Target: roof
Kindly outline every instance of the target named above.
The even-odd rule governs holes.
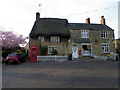
[[[51,18],[41,18],[37,20],[36,20],[31,31],[30,36],[30,37],[43,36],[48,36],[46,37],[54,36],[69,37],[70,37],[69,29],[70,30],[81,30],[79,29],[86,30],[112,30],[112,31],[114,30],[106,25],[100,24],[94,24],[90,23],[92,24],[80,23],[68,23],[68,20],[67,19]]]
[[[30,37],[42,35],[43,36],[49,36],[47,37],[52,36],[57,36],[66,37],[70,37],[70,36],[68,28],[68,23],[67,19],[63,19],[53,18],[41,18],[38,20],[36,20],[31,31],[30,36]]]
[[[115,40],[120,40],[120,38],[119,38]]]
[[[68,29],[73,30],[78,30],[82,29],[87,30],[113,30],[113,29],[107,26],[108,25],[98,24],[93,24],[79,23],[68,23]]]

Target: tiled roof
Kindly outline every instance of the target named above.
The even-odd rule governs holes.
[[[68,29],[72,30],[76,29],[75,30],[85,29],[83,30],[114,30],[106,25],[100,24],[93,24],[79,23],[69,23],[68,25]]]

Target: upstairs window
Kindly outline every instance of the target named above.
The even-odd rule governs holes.
[[[81,37],[84,38],[89,38],[89,30],[82,30],[81,33]]]
[[[44,42],[44,36],[39,36],[38,39],[39,42]]]
[[[60,42],[60,37],[58,36],[51,36],[51,42]]]
[[[101,31],[101,38],[103,39],[107,39],[108,37],[108,31]]]

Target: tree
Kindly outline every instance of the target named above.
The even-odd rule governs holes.
[[[26,43],[25,39],[26,41],[27,37],[24,38],[22,35],[18,35],[14,33],[11,31],[6,31],[0,30],[0,42],[1,40],[0,45],[3,49],[11,49],[15,48],[20,47],[19,44],[25,44]],[[2,45],[1,43],[2,41]]]

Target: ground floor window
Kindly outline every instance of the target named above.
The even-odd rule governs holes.
[[[91,44],[82,44],[82,55],[85,56],[91,56]]]
[[[105,53],[109,53],[109,44],[107,43],[102,43],[102,53],[104,54]]]
[[[56,50],[58,50],[58,46],[48,46],[48,54],[51,54],[51,51]]]

